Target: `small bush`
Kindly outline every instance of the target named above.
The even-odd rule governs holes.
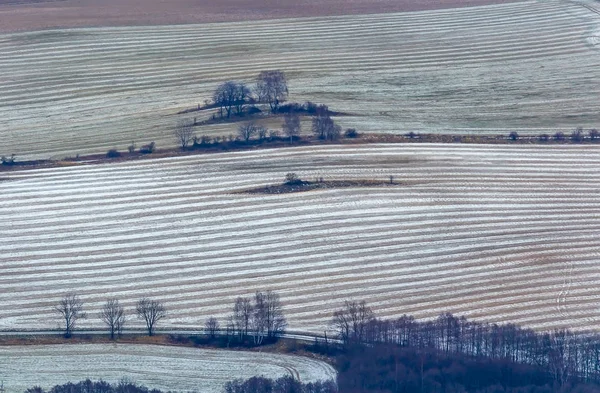
[[[257,129],[259,140],[263,141],[267,136],[268,130],[267,128],[263,126],[259,126]]]
[[[357,138],[359,135],[356,129],[350,128],[349,128],[345,131],[344,136],[347,138]]]
[[[288,184],[296,184],[301,183],[301,179],[299,177],[296,173],[287,173],[285,177],[285,183]]]
[[[318,109],[319,105],[309,101],[307,101],[304,105],[304,110],[309,114],[316,114]]]
[[[538,136],[538,140],[542,142],[546,142],[549,141],[550,137],[548,134],[542,134]]]
[[[260,109],[255,106],[252,106],[247,109],[248,116],[249,115],[253,115],[263,112]]]
[[[276,130],[269,130],[269,140],[273,141],[276,140],[280,139],[280,132]]]
[[[515,141],[519,139],[519,136],[517,132],[516,131],[512,131],[511,133],[510,131],[509,138],[510,140]]]
[[[15,164],[15,154],[13,154],[8,158],[5,156],[0,157],[0,161],[2,165],[11,166]]]
[[[131,145],[127,146],[127,152],[128,150],[129,154],[131,154],[135,153],[135,142],[133,141],[131,141]]]
[[[116,158],[121,156],[121,153],[115,148],[108,150],[107,154],[106,152],[106,157],[109,158]]]
[[[593,141],[599,138],[600,134],[598,130],[596,129],[590,129],[589,132],[590,140]]]
[[[583,129],[579,127],[572,132],[571,136],[571,140],[574,142],[581,142],[584,140],[584,136]]]
[[[565,138],[565,136],[563,132],[556,132],[553,137],[555,141],[563,141]]]
[[[304,107],[301,105],[297,103],[289,103],[280,106],[277,111],[284,114],[286,113],[295,112],[300,112],[304,111]]]
[[[409,139],[413,139],[417,137],[417,134],[414,132],[412,131],[408,133],[407,132],[406,137],[408,137]]]
[[[139,150],[140,153],[143,154],[150,154],[154,152],[155,150],[155,142],[151,142],[150,144],[141,146]]]

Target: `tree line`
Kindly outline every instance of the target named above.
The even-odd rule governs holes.
[[[290,376],[285,376],[277,379],[271,379],[263,377],[253,377],[246,380],[237,379],[233,381],[226,383],[223,389],[223,393],[337,393],[337,387],[334,381],[322,381],[307,383],[303,383]],[[144,386],[128,381],[124,379],[117,383],[112,384],[104,381],[92,381],[89,379],[75,383],[70,382],[60,385],[56,385],[46,391],[38,385],[27,389],[24,393],[163,393],[158,389],[150,389]]]
[[[227,340],[228,344],[232,341],[243,343],[247,342],[257,346],[267,342],[272,342],[285,333],[287,323],[279,295],[271,290],[263,292],[259,291],[252,297],[236,297],[231,313],[227,318],[223,330],[217,318],[209,317],[204,324],[204,333],[211,339],[215,339],[223,333]],[[61,327],[65,338],[70,338],[76,328],[79,321],[88,318],[83,302],[75,292],[69,292],[62,297],[54,309],[61,319]],[[167,310],[161,301],[142,296],[136,303],[134,315],[145,323],[147,334],[152,337],[158,323],[167,317]],[[98,316],[106,327],[111,339],[121,335],[129,317],[126,311],[117,298],[107,299]]]
[[[378,344],[391,345],[419,350],[435,350],[445,354],[458,354],[478,359],[501,360],[542,368],[550,375],[554,383],[562,387],[574,382],[587,382],[600,383],[600,334],[578,333],[565,329],[555,330],[551,332],[538,332],[512,324],[501,325],[483,322],[470,321],[464,317],[456,317],[449,313],[442,314],[434,320],[418,321],[412,316],[404,315],[395,319],[378,319],[365,302],[347,301],[342,308],[334,313],[331,323],[339,338],[345,345],[362,344],[374,345]]]

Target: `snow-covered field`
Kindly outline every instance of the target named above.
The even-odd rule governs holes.
[[[166,391],[195,391],[199,393],[220,393],[224,384],[228,381],[238,378],[246,379],[255,376],[263,376],[273,378],[290,375],[305,383],[336,378],[336,372],[331,366],[323,362],[303,357],[266,353],[200,349],[149,345],[97,344],[78,344],[73,345],[19,346],[0,347],[0,379],[4,381],[4,386],[9,393],[23,392],[28,388],[37,385],[47,389],[57,384],[63,384],[70,381],[75,383],[85,379],[100,380],[116,383],[123,379]]]
[[[326,146],[204,155],[112,164],[3,173],[3,200],[0,206],[0,329],[56,329],[58,321],[51,309],[68,289],[79,292],[91,317],[80,325],[85,328],[101,327],[97,314],[107,296],[118,296],[131,313],[135,301],[145,294],[163,300],[170,314],[162,328],[200,328],[208,317],[217,316],[223,324],[236,296],[250,296],[257,290],[271,289],[280,294],[292,331],[323,332],[333,312],[347,299],[365,299],[382,318],[409,313],[425,319],[445,311],[496,322],[517,322],[540,330],[567,326],[576,329],[598,328],[600,319],[600,204],[600,151],[598,146],[511,146],[410,144],[404,145]],[[327,190],[281,195],[240,194],[235,191],[280,182],[291,170],[306,179],[386,179],[392,174],[402,186]],[[129,327],[142,327],[134,318]]]
[[[234,79],[250,82],[263,69],[283,69],[289,77],[291,100],[325,102],[336,110],[357,114],[339,119],[342,125],[364,131],[399,133],[424,132],[508,134],[513,129],[521,133],[567,132],[576,127],[600,127],[600,113],[595,105],[600,92],[600,54],[597,47],[600,16],[584,3],[548,0],[456,9],[372,15],[309,18],[180,26],[71,29],[0,35],[0,154],[16,153],[19,158],[55,158],[93,152],[103,153],[113,147],[123,150],[134,140],[138,145],[155,140],[159,148],[176,144],[170,132],[178,120],[177,111],[204,103],[218,82]],[[199,134],[230,135],[237,127],[218,125],[199,130]]]

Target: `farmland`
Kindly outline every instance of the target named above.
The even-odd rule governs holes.
[[[159,148],[175,145],[171,132],[179,117],[176,112],[204,103],[218,83],[232,79],[251,82],[261,69],[281,69],[289,75],[290,100],[323,102],[336,110],[352,114],[338,119],[343,127],[355,127],[364,132],[405,133],[409,131],[422,132],[507,134],[513,130],[523,134],[567,132],[578,126],[600,127],[596,101],[600,88],[594,81],[600,76],[600,55],[597,48],[600,17],[591,4],[555,1],[530,1],[456,9],[365,15],[353,15],[185,25],[63,29],[0,34],[0,130],[0,154],[16,154],[21,159],[73,156],[86,153],[104,153],[113,146],[123,151],[133,140],[138,144],[156,141]],[[236,125],[220,124],[197,129],[198,134],[227,135],[235,133]],[[277,128],[281,121],[271,119],[268,127]]]
[[[31,387],[37,385],[47,389],[56,384],[63,384],[68,381],[75,382],[89,378],[95,380],[103,379],[108,382],[118,383],[124,376],[136,383],[163,390],[194,391],[201,393],[221,392],[222,385],[235,378],[248,378],[262,375],[272,378],[290,375],[305,383],[323,380],[335,379],[335,372],[332,367],[322,362],[302,357],[252,352],[239,352],[199,349],[142,345],[122,345],[80,344],[76,345],[14,346],[0,347],[0,376],[4,381],[4,385],[10,392],[22,392]]]
[[[599,157],[596,146],[422,145],[323,146],[165,158],[124,163],[31,170],[3,174],[3,202],[0,206],[0,328],[4,330],[57,328],[53,307],[67,289],[79,293],[91,318],[80,323],[83,328],[101,327],[97,314],[107,296],[117,296],[130,313],[136,300],[145,295],[162,299],[170,314],[161,328],[200,328],[210,315],[224,320],[237,296],[248,296],[259,290],[271,289],[280,294],[291,331],[323,332],[333,312],[346,299],[364,299],[381,318],[409,313],[421,318],[433,318],[443,311],[496,322],[512,322],[539,329],[569,327],[578,330],[597,328],[599,316],[597,288],[600,283],[600,230],[597,197],[600,190]],[[242,190],[281,182],[288,171],[306,179],[347,180],[384,180],[393,174],[399,186],[328,189],[280,195],[244,194]],[[143,326],[132,318],[129,327]]]

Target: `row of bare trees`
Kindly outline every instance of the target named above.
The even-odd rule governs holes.
[[[61,318],[65,337],[70,338],[79,320],[86,319],[88,315],[84,310],[82,301],[77,294],[70,292],[65,295],[54,308]],[[149,337],[153,335],[156,324],[167,316],[166,309],[160,301],[143,297],[136,303],[135,312],[138,318],[144,320]],[[99,317],[107,327],[110,333],[111,339],[114,339],[116,335],[120,335],[127,320],[127,316],[125,310],[116,298],[110,298],[105,303],[99,315]]]
[[[501,325],[471,321],[464,317],[456,317],[449,313],[444,313],[434,320],[424,321],[417,321],[414,317],[405,315],[399,318],[390,320],[377,319],[365,302],[346,301],[342,309],[335,312],[331,322],[340,340],[347,344],[356,343],[384,343],[422,349],[435,349],[447,353],[457,353],[480,358],[503,359],[518,363],[543,367],[550,372],[555,382],[563,386],[568,382],[577,381],[587,382],[591,381],[600,382],[600,335],[577,333],[566,330],[556,330],[552,332],[540,333],[511,324]]]
[[[270,340],[280,336],[284,333],[287,325],[279,295],[270,290],[263,292],[256,292],[254,297],[237,297],[232,310],[232,314],[228,317],[225,332],[228,337],[236,337],[240,342],[250,338],[255,345],[261,345],[265,339]],[[65,337],[70,338],[79,320],[87,319],[87,314],[84,310],[82,301],[77,294],[70,292],[65,295],[55,307],[55,311],[60,315]],[[105,303],[98,316],[106,326],[110,334],[111,339],[120,336],[127,321],[127,313],[117,298],[110,298]],[[136,303],[135,312],[138,318],[144,321],[149,336],[153,335],[158,322],[165,318],[167,314],[165,307],[160,301],[144,297]],[[212,316],[206,322],[204,328],[209,338],[214,338],[221,333],[219,321]]]

